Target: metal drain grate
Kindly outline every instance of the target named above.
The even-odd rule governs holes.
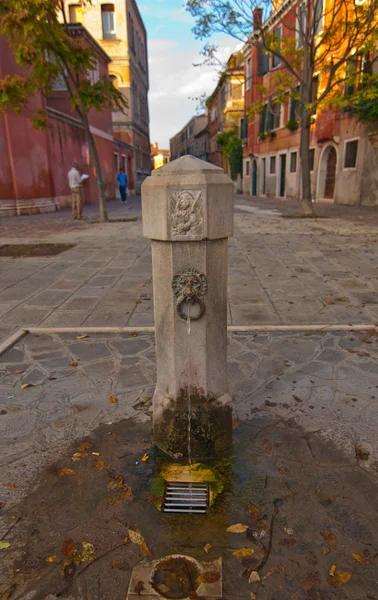
[[[208,485],[200,483],[183,483],[167,483],[165,491],[163,511],[169,513],[206,514],[208,507]]]

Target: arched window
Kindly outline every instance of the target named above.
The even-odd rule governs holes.
[[[101,7],[102,21],[103,35],[103,39],[116,39],[116,30],[115,15],[114,4],[102,4]]]

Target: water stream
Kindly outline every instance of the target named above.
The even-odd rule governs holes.
[[[191,411],[191,353],[190,342],[191,324],[190,307],[190,303],[188,303],[187,324],[188,353],[187,359],[188,373],[188,383],[187,387],[188,391],[188,441],[187,439],[188,447],[187,446],[188,454],[189,473],[191,469],[191,416],[192,418]]]

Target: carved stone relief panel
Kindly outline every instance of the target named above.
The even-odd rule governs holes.
[[[202,194],[202,190],[183,190],[181,191],[173,191],[171,194],[171,228],[173,236],[195,236],[203,234]]]

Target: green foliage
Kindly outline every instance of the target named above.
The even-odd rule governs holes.
[[[57,77],[64,78],[68,91],[72,108],[82,117],[92,108],[100,111],[107,107],[125,111],[126,105],[124,97],[112,84],[108,78],[104,77],[92,85],[89,81],[89,76],[96,63],[96,54],[84,37],[79,35],[70,35],[70,27],[59,22],[59,15],[65,22],[64,5],[60,0],[0,0],[0,34],[6,34],[21,72],[16,76],[6,75],[0,82],[0,111],[11,110],[20,111],[27,103],[31,96],[38,92],[48,95],[52,93]],[[44,128],[46,119],[39,110],[33,117],[34,126]]]
[[[298,121],[297,121],[294,119],[290,119],[286,124],[286,128],[290,131],[294,131],[298,129]]]
[[[230,164],[231,176],[232,179],[236,179],[238,174],[242,173],[242,162],[243,158],[242,143],[241,139],[238,137],[236,129],[219,134],[216,139],[216,142],[221,151],[228,159]]]

